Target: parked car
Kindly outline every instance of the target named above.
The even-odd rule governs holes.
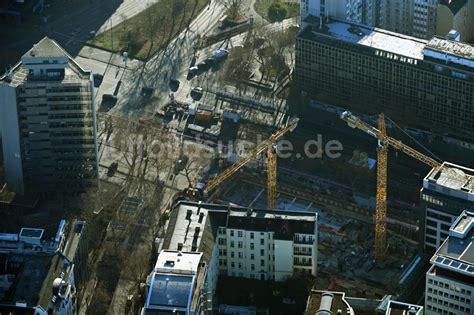
[[[118,168],[118,162],[112,162],[108,168],[107,175],[108,177],[112,177],[114,175]]]
[[[153,94],[155,89],[150,87],[143,87],[141,91],[141,95],[144,97],[148,98],[152,96]]]
[[[105,101],[116,101],[117,99],[118,98],[114,95],[110,94],[103,94],[102,99],[103,103]]]
[[[93,74],[94,87],[99,87],[101,84],[103,80],[104,76],[101,74]]]
[[[229,54],[229,51],[228,50],[223,48],[220,48],[213,53],[213,57],[217,59],[225,57]]]
[[[180,81],[175,79],[171,79],[169,83],[169,86],[172,91],[175,92],[177,91],[180,85]]]
[[[186,156],[182,156],[176,163],[174,167],[174,172],[173,172],[176,176],[180,172],[185,168],[187,163],[188,163],[189,158]]]
[[[196,66],[191,67],[189,69],[189,73],[194,74],[198,71],[199,68]]]
[[[192,93],[193,92],[197,94],[202,94],[203,90],[201,87],[193,87],[192,89]]]
[[[205,62],[201,62],[197,64],[197,68],[200,70],[204,70],[208,69],[210,65]]]

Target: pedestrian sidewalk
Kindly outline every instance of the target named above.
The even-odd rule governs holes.
[[[125,63],[122,55],[121,55],[89,46],[85,46],[79,51],[78,56],[89,59],[91,59],[116,66],[117,67],[125,68]],[[128,69],[129,68],[136,69],[143,66],[144,62],[134,59],[129,58],[126,63]]]

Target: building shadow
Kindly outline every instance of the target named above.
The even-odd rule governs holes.
[[[85,44],[114,13],[125,0],[112,0],[108,1],[94,0],[51,0],[47,1],[35,0],[27,0],[23,5],[12,0],[0,2],[0,48],[0,73],[17,63],[23,54],[42,38],[47,36],[55,40],[74,58]]]

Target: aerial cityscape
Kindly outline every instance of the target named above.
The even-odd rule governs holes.
[[[2,0],[0,4],[0,213],[4,221],[0,223],[0,315],[176,315],[337,315],[474,315],[474,0]]]

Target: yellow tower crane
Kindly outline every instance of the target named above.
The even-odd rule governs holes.
[[[346,111],[341,114],[341,118],[347,122],[350,127],[359,129],[378,139],[379,144],[377,150],[377,181],[376,202],[375,225],[375,259],[379,262],[383,261],[385,257],[386,245],[387,200],[387,159],[388,145],[434,168],[441,168],[442,164],[395,139],[387,136],[385,125],[385,119],[384,114],[379,114],[378,125],[378,129],[366,123],[350,112]]]
[[[269,138],[260,143],[227,169],[212,179],[205,183],[198,183],[193,189],[189,190],[189,195],[193,198],[209,196],[210,192],[211,192],[224,182],[230,178],[245,165],[249,162],[254,159],[260,154],[266,152],[267,158],[267,207],[270,209],[274,209],[276,205],[277,172],[277,161],[276,150],[277,142],[282,136],[288,132],[292,132],[297,126],[299,120],[297,117],[290,119],[288,125],[275,133]]]

